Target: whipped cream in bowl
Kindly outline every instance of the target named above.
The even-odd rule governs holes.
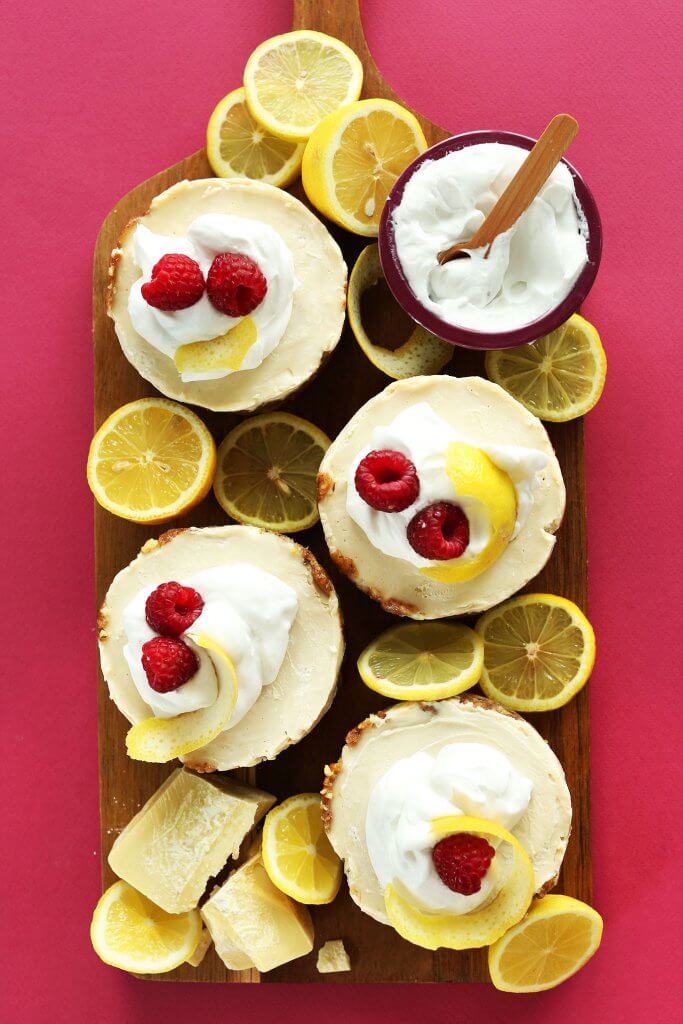
[[[203,633],[228,655],[234,667],[238,686],[236,704],[226,729],[235,727],[257,701],[263,689],[275,680],[283,663],[289,642],[290,633],[298,608],[298,600],[294,590],[275,576],[247,563],[234,563],[201,570],[176,581],[197,591],[204,602],[201,612],[191,626],[190,633]],[[191,647],[198,661],[198,670],[189,680],[174,690],[159,693],[150,686],[142,662],[142,646],[157,635],[146,620],[145,607],[147,599],[159,584],[140,590],[125,608],[122,615],[125,638],[123,653],[136,689],[155,717],[167,718],[209,707],[217,698],[219,676],[225,669],[221,659],[214,656],[211,650],[200,647],[184,634],[180,637]]]
[[[507,132],[474,132],[444,140],[420,156],[398,179],[383,210],[379,234],[379,250],[383,273],[395,298],[416,322],[448,342],[474,348],[498,348],[527,343],[555,329],[577,310],[593,284],[599,264],[602,240],[600,218],[593,196],[576,170],[562,160],[529,207],[508,232],[498,236],[489,250],[471,250],[469,257],[438,265],[438,253],[449,245],[472,238],[534,145],[533,139]]]

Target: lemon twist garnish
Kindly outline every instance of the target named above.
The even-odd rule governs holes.
[[[392,883],[385,890],[385,906],[390,923],[403,938],[415,944],[431,950],[440,948],[459,949],[477,948],[491,944],[522,919],[532,901],[534,890],[534,871],[530,858],[519,842],[510,832],[493,822],[471,816],[447,816],[432,821],[432,831],[438,840],[457,833],[473,833],[496,840],[498,858],[501,844],[507,844],[510,853],[508,873],[495,897],[484,906],[463,915],[430,912],[419,908]]]
[[[476,447],[462,442],[453,442],[448,445],[446,456],[446,471],[454,486],[456,504],[462,501],[466,515],[468,504],[475,503],[475,509],[481,508],[487,516],[490,529],[490,537],[483,549],[470,557],[466,551],[460,558],[422,568],[422,573],[441,582],[451,583],[469,580],[481,574],[499,558],[511,540],[515,526],[517,511],[517,495],[515,487],[508,474],[494,463],[488,454]]]
[[[130,757],[137,760],[156,763],[164,763],[183,756],[206,745],[221,733],[232,716],[237,698],[238,682],[232,661],[224,650],[205,634],[188,632],[186,636],[198,646],[209,651],[218,658],[223,670],[217,672],[218,690],[215,702],[208,707],[185,713],[166,719],[153,717],[139,722],[130,729],[126,738],[127,751]]]

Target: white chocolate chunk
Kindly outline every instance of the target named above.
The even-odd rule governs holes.
[[[351,967],[350,959],[342,940],[327,940],[318,952],[317,963],[317,969],[319,973],[333,973],[350,971]]]
[[[229,858],[237,856],[244,838],[276,800],[270,794],[241,784],[227,777],[203,777],[179,768],[172,774],[134,817],[115,842],[109,856],[109,865],[115,873],[169,913],[183,913],[196,907],[210,878],[219,873]]]

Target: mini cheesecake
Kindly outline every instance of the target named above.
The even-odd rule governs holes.
[[[202,179],[180,182],[154,198],[148,212],[127,224],[111,257],[107,304],[123,353],[139,373],[167,397],[218,411],[246,412],[281,401],[312,378],[336,346],[344,323],[347,270],[338,246],[320,220],[296,198],[273,186],[245,179]],[[293,275],[292,311],[276,346],[253,368],[238,368],[215,379],[184,380],[174,357],[147,341],[132,323],[130,297],[142,273],[136,261],[135,235],[139,225],[163,241],[177,236],[182,241],[193,222],[207,215],[226,215],[268,227],[291,255]],[[214,330],[198,337],[184,337],[186,350],[194,343],[211,342],[218,337]],[[174,312],[165,312],[161,318],[172,332]]]
[[[330,580],[310,552],[288,538],[247,526],[233,525],[221,527],[173,530],[145,544],[139,555],[112,581],[98,618],[101,667],[112,701],[133,725],[153,717],[153,707],[144,700],[127,657],[130,641],[125,622],[139,596],[168,581],[183,582],[201,572],[248,567],[273,590],[280,580],[296,605],[277,677],[263,684],[256,700],[232,726],[229,720],[223,731],[204,746],[182,756],[185,765],[201,772],[247,767],[276,757],[284,748],[301,740],[317,723],[333,700],[344,647],[340,608]],[[182,693],[182,686],[174,693],[148,694],[166,700]],[[263,628],[274,633],[279,624],[266,621]],[[162,708],[162,717],[173,715],[173,706]],[[255,650],[256,664],[264,654]],[[235,655],[226,642],[226,654]],[[263,618],[263,608],[253,610]]]
[[[551,555],[565,506],[565,490],[560,467],[543,424],[497,385],[477,377],[459,378],[436,375],[397,380],[363,406],[342,430],[323,457],[318,478],[318,497],[321,522],[332,558],[343,572],[390,613],[422,620],[483,611],[509,597],[539,573]],[[351,498],[359,506],[354,469],[363,453],[393,446],[384,439],[403,421],[401,450],[409,449],[417,433],[409,417],[423,409],[423,440],[428,446],[435,430],[441,429],[466,442],[462,447],[487,461],[490,473],[495,473],[512,508],[512,520],[519,502],[510,479],[493,463],[499,457],[514,467],[521,457],[530,460],[523,520],[505,525],[503,547],[485,568],[470,578],[448,580],[448,567],[458,561],[430,562],[422,557],[414,565],[407,542],[397,548],[395,524],[398,517],[393,511],[375,517],[393,545],[389,553],[350,513]],[[462,504],[455,490],[442,496],[456,506]],[[422,498],[419,494],[412,507],[419,512]],[[424,467],[414,466],[418,480]],[[410,530],[402,528],[407,539]]]
[[[374,788],[393,765],[422,751],[435,758],[441,749],[453,744],[484,745],[506,756],[513,770],[531,782],[531,800],[512,831],[525,849],[533,865],[535,889],[540,896],[555,886],[571,831],[571,800],[562,768],[555,754],[533,727],[515,713],[473,694],[430,703],[404,702],[369,717],[349,733],[338,761],[326,767],[322,800],[322,816],[331,844],[344,863],[350,894],[361,909],[380,923],[388,923],[382,888],[372,865],[366,833],[366,820]]]

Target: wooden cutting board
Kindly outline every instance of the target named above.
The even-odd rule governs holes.
[[[198,969],[186,965],[159,980],[245,982],[370,982],[485,981],[488,976],[484,951],[432,953],[404,942],[394,931],[361,913],[344,888],[332,905],[313,909],[317,949],[327,939],[343,938],[352,960],[351,973],[318,975],[315,952],[260,977],[257,971],[227,972],[212,949]],[[240,774],[280,797],[321,788],[323,764],[338,758],[347,731],[386,702],[361,684],[354,666],[361,648],[394,620],[334,569],[318,525],[296,538],[312,548],[335,582],[344,612],[348,647],[338,694],[333,706],[312,734],[273,761]],[[147,180],[121,199],[105,220],[97,240],[94,261],[93,321],[95,378],[95,427],[125,402],[156,393],[124,358],[104,306],[109,256],[125,223],[146,211],[153,197],[178,181],[212,176],[203,149]],[[558,890],[590,902],[592,895],[589,805],[589,724],[588,693],[586,689],[566,707],[557,712],[532,717],[533,724],[546,737],[564,765],[574,805],[573,829]],[[115,881],[105,859],[117,834],[173,768],[129,761],[124,748],[128,724],[110,700],[101,676],[98,689],[102,859],[103,887]],[[581,421],[549,427],[568,489],[567,511],[550,564],[533,583],[533,589],[565,595],[586,609],[587,591],[583,426]],[[314,383],[285,407],[309,419],[334,437],[360,406],[390,382],[366,360],[347,327],[338,348]],[[133,558],[148,538],[176,525],[221,525],[227,518],[211,495],[185,520],[155,529],[126,522],[95,506],[96,569],[98,608],[114,575]],[[359,55],[365,70],[363,96],[397,98],[381,76],[366,46],[357,0],[294,0],[293,27],[322,30],[343,40]],[[401,329],[401,317],[387,295],[370,314],[384,336]],[[483,372],[483,357],[457,348],[446,371],[458,376]],[[238,417],[199,411],[220,443]],[[350,268],[366,241],[334,229]],[[430,145],[450,134],[417,114]]]

